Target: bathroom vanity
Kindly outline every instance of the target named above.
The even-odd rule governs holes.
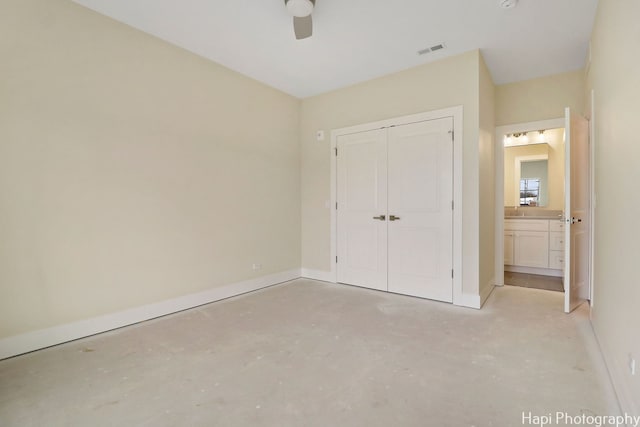
[[[516,272],[562,277],[564,265],[564,224],[558,216],[548,217],[535,217],[520,216],[516,217],[505,217],[504,224],[504,258],[505,270]]]

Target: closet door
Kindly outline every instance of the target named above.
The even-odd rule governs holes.
[[[389,128],[388,138],[388,291],[443,301],[452,302],[453,226],[452,206],[453,194],[453,118],[434,120]]]
[[[337,198],[338,202],[337,219],[337,230],[338,282],[387,291],[387,131],[383,129],[342,136],[337,138]]]

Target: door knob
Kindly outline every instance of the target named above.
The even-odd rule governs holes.
[[[386,217],[385,215],[379,215],[381,216],[376,216],[372,218],[375,220],[379,220],[383,221],[387,218]]]
[[[394,215],[390,215],[389,217],[389,221],[393,221],[400,220],[400,217],[398,217]]]

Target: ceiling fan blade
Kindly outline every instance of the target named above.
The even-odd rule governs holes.
[[[312,20],[311,15],[304,17],[294,17],[293,22],[295,35],[298,40],[307,38],[312,35]]]

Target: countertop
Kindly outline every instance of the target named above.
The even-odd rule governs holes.
[[[537,220],[561,220],[562,218],[558,216],[505,216],[504,219],[518,219]]]

